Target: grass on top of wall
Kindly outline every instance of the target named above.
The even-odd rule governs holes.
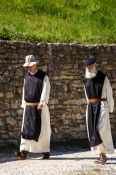
[[[116,43],[116,1],[114,0],[55,0],[0,0],[0,39],[5,39],[26,40],[44,42],[63,42],[67,43],[72,42],[83,43],[87,44],[94,43]]]

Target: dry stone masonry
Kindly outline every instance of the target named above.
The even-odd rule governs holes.
[[[0,43],[0,143],[5,143],[7,139],[7,141],[15,143],[19,140],[20,136],[21,125],[22,119],[22,113],[21,104],[22,94],[23,78],[25,70],[22,66],[23,65],[25,56],[29,54],[33,54],[40,61],[39,68],[42,69],[48,73],[51,83],[51,92],[49,104],[51,117],[52,136],[52,140],[63,140],[70,139],[87,138],[87,133],[86,129],[85,118],[86,102],[83,88],[83,84],[84,70],[83,63],[86,56],[91,55],[96,57],[100,67],[103,71],[107,73],[112,85],[114,98],[116,103],[116,45],[82,45],[74,43],[70,44],[56,43],[44,43],[16,41],[5,41],[1,40]],[[116,106],[114,112],[114,113],[110,115],[111,119],[111,126],[112,130],[113,138],[116,138],[116,134],[115,130],[116,126]]]

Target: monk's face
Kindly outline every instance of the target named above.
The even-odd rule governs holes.
[[[37,64],[32,65],[34,66],[27,67],[27,71],[31,73],[35,73],[36,72],[38,68],[37,69]]]
[[[91,64],[91,65],[86,66],[86,70],[91,73],[92,71],[93,73],[96,69],[96,65],[95,64]]]

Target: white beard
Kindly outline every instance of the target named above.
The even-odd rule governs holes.
[[[96,76],[97,72],[97,70],[96,69],[91,72],[89,72],[86,68],[85,77],[86,78],[94,78]]]

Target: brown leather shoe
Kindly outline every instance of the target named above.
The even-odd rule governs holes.
[[[50,153],[48,152],[49,153],[44,153],[44,155],[42,159],[49,159],[50,157]]]
[[[100,157],[98,158],[99,159],[94,162],[96,164],[100,164],[105,165],[107,160],[106,154],[104,153],[100,153]]]
[[[28,152],[24,150],[20,151],[15,153],[16,156],[21,158],[22,160],[27,159],[27,154]]]

